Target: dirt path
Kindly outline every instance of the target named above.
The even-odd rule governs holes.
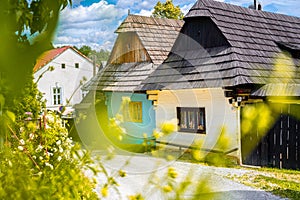
[[[184,198],[189,198],[195,189],[196,186],[199,181],[205,181],[205,186],[209,187],[213,197],[209,199],[224,200],[245,200],[247,199],[264,200],[268,199],[277,200],[283,199],[264,191],[255,189],[233,181],[224,177],[227,173],[245,173],[245,170],[239,169],[218,168],[176,161],[168,162],[164,159],[160,159],[147,156],[123,156],[119,155],[108,161],[103,161],[110,174],[114,174],[117,176],[118,170],[122,168],[126,172],[127,176],[123,178],[117,177],[116,180],[119,183],[118,192],[112,189],[109,190],[109,196],[105,199],[113,200],[128,199],[128,196],[141,193],[146,200],[160,200],[168,199],[153,185],[149,184],[151,181],[156,183],[161,186],[167,185],[165,176],[169,167],[173,167],[177,171],[178,175],[175,185],[184,180],[187,175],[191,173],[190,179],[192,183],[184,194]],[[104,183],[106,179],[102,173],[96,177],[99,183]],[[201,194],[198,199],[208,199],[204,194]],[[101,184],[99,184],[96,189],[99,194],[101,190]]]

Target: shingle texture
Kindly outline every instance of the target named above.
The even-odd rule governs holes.
[[[141,84],[156,68],[160,64],[166,59],[177,37],[184,22],[183,20],[165,19],[133,15],[129,15],[122,23],[116,31],[119,34],[131,32],[135,32],[151,59],[151,62],[127,63],[122,63],[118,64],[110,63],[102,70],[89,82],[85,85],[85,89],[90,90],[117,91],[132,92],[138,90]]]
[[[265,97],[293,97],[300,96],[300,84],[286,83],[271,83],[263,86],[257,90],[252,93],[252,96]]]
[[[161,64],[165,60],[173,45],[183,24],[183,20],[178,20],[162,18],[147,17],[143,16],[133,15],[129,15],[122,23],[115,32],[119,34],[125,32],[136,32],[142,43],[149,55],[151,59],[154,64]]]
[[[282,66],[280,73],[274,73],[274,58],[284,49],[295,53],[300,59],[300,18],[241,7],[221,2],[210,0],[198,0],[185,17],[185,26],[195,20],[205,19],[209,18],[221,32],[227,41],[229,45],[208,48],[192,47],[185,44],[186,36],[179,35],[171,52],[167,59],[148,77],[144,83],[143,90],[162,89],[206,88],[209,87],[228,87],[249,84],[259,84],[277,83],[283,80],[295,84],[300,84],[299,62],[295,59],[295,65],[288,66]],[[291,72],[294,76],[291,80]]]
[[[110,64],[106,67],[98,72],[96,76],[91,79],[88,83],[84,85],[84,90],[96,90],[109,91],[128,92],[132,92],[136,91],[141,82],[147,78],[149,74],[153,72],[154,68],[155,67],[153,63],[144,62],[142,63],[132,63],[114,64]]]

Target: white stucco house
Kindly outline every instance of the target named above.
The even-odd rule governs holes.
[[[64,107],[65,109],[63,115],[69,114],[72,109],[73,105],[80,103],[84,96],[85,96],[85,92],[81,90],[81,86],[82,86],[84,82],[90,80],[95,72],[95,69],[92,61],[84,55],[74,48],[70,46],[67,46],[59,48],[53,49],[45,52],[38,58],[36,63],[34,67],[34,79],[37,84],[38,89],[42,92],[46,101],[46,106],[48,110],[54,110],[58,111]]]

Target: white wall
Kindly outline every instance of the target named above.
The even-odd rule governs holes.
[[[166,90],[158,92],[158,105],[156,109],[156,124],[158,128],[162,122],[173,120],[177,118],[176,107],[205,107],[206,125],[206,134],[177,132],[168,137],[167,139],[172,142],[182,144],[189,145],[196,139],[204,139],[205,142],[203,147],[211,149],[215,146],[215,143],[219,137],[220,131],[222,127],[226,128],[226,135],[230,140],[230,149],[236,148],[238,147],[237,128],[237,111],[229,104],[227,99],[224,96],[224,91],[220,88],[216,88],[212,89],[175,90]]]
[[[42,68],[37,71],[34,75],[35,82],[41,74],[51,66],[55,67],[54,71],[49,71],[45,73],[38,83],[38,88],[44,95],[44,97],[47,101],[46,106],[50,109],[56,109],[58,106],[53,105],[53,100],[52,87],[56,87],[56,84],[63,89],[62,94],[63,105],[67,104],[66,103],[66,99],[69,99],[73,93],[79,85],[83,77],[87,77],[87,81],[92,78],[93,74],[93,65],[90,61],[73,50],[73,49],[69,48],[46,65]],[[79,103],[82,99],[82,92],[80,88],[70,101],[70,106]],[[62,69],[61,64],[65,62],[65,69]],[[75,68],[75,63],[79,63],[79,68]]]

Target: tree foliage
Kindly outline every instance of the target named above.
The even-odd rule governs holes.
[[[78,49],[80,52],[86,56],[90,56],[88,55],[90,54],[92,50],[90,46],[84,45],[82,47]]]
[[[58,23],[59,12],[69,4],[72,0],[2,0],[0,8],[0,39],[1,43],[0,50],[0,199],[98,199],[93,189],[94,185],[83,173],[91,162],[90,157],[87,153],[79,149],[68,136],[67,130],[62,127],[62,123],[58,117],[54,115],[48,116],[47,127],[36,119],[43,107],[41,96],[32,78],[33,68],[37,57],[43,52],[51,47],[51,41]]]
[[[166,2],[165,3],[161,3],[159,0],[157,3],[152,14],[155,17],[161,18],[178,19],[183,19],[183,14],[181,11],[179,6],[174,6],[172,0],[166,0]]]
[[[14,104],[15,106],[11,109],[14,114],[20,119],[23,119],[27,117],[28,113],[32,113],[31,114],[33,118],[37,118],[40,114],[42,110],[43,107],[45,107],[45,102],[43,101],[43,97],[41,92],[37,89],[37,84],[33,81],[33,77],[31,75],[26,82],[26,85],[25,85],[23,90],[18,98],[14,99]]]
[[[103,61],[107,61],[108,60],[110,55],[110,51],[108,50],[100,49],[100,51],[93,50],[90,46],[85,45],[80,48],[74,47],[78,50],[83,54],[88,57],[92,60],[95,61],[98,66],[101,66]]]
[[[5,94],[2,89],[0,93],[5,96],[6,106],[11,107],[13,106],[13,99],[19,96],[27,80],[28,75],[32,74],[34,64],[38,56],[43,52],[51,47],[51,41],[57,25],[60,10],[66,7],[71,0],[2,0],[0,8],[0,27],[1,25],[0,38],[1,43],[0,52],[0,87],[5,87]]]

